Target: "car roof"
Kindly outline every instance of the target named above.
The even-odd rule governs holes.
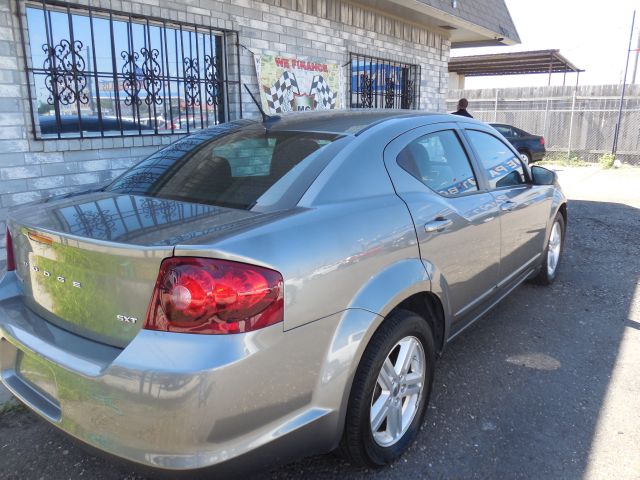
[[[273,131],[281,130],[286,131],[307,131],[357,135],[368,128],[392,119],[419,117],[429,117],[435,120],[439,117],[449,117],[445,114],[406,110],[350,109],[326,111],[300,112],[281,115],[279,119],[269,123],[269,129]],[[455,120],[455,116],[449,120]]]

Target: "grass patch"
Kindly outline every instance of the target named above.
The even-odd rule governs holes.
[[[614,165],[615,159],[615,155],[611,154],[604,154],[599,158],[599,162],[600,166],[604,169],[609,169],[613,167]]]
[[[593,164],[585,161],[577,155],[570,156],[565,153],[557,152],[552,153],[548,154],[539,162],[536,163],[543,166],[546,165],[555,165],[567,167],[580,167],[593,166]]]
[[[26,406],[14,398],[13,398],[0,406],[0,416],[5,415],[11,413],[18,413],[27,411]]]

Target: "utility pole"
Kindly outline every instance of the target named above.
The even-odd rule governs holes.
[[[640,51],[640,29],[639,29],[637,37],[637,46],[635,50],[635,60],[634,67],[631,84],[635,84],[636,82],[636,77],[638,66]]]
[[[629,60],[631,51],[631,47],[633,36],[635,24],[635,18],[636,12],[634,9],[633,13],[628,47],[627,52],[627,56],[621,94],[620,103],[617,122],[615,128],[612,150],[612,154],[615,155],[617,151],[618,137],[620,130],[624,100],[624,98],[626,87],[626,81],[627,77]]]

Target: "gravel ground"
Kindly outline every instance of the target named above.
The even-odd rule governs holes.
[[[308,479],[358,478],[392,479],[399,478],[422,478],[439,479],[484,478],[640,479],[640,297],[640,168],[605,172],[595,168],[559,169],[559,177],[571,201],[569,207],[569,232],[564,259],[557,281],[552,287],[523,286],[451,344],[438,364],[431,404],[421,434],[412,449],[392,467],[375,472],[356,470],[331,455],[313,457],[263,473],[261,478],[284,479],[304,477]],[[137,479],[142,477],[86,453],[34,415],[18,407],[0,413],[0,479]]]

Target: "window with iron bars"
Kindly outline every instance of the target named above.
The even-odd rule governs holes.
[[[25,58],[30,54],[27,70],[33,129],[37,139],[75,138],[186,133],[228,121],[231,117],[230,99],[240,95],[238,69],[229,65],[229,57],[232,52],[238,53],[237,32],[217,29],[48,0],[24,3],[27,31],[22,31]],[[239,98],[236,104],[241,109]]]
[[[349,62],[351,75],[349,86],[350,107],[355,108],[368,108],[419,109],[421,68],[419,65],[408,64],[369,56],[351,53]]]

